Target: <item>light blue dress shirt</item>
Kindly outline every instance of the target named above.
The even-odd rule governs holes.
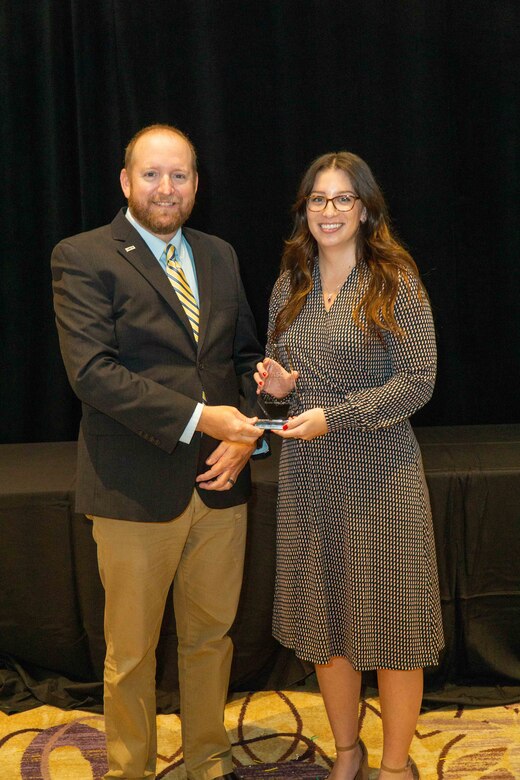
[[[178,259],[198,305],[199,305],[199,294],[194,262],[191,248],[182,234],[182,230],[180,227],[171,240],[167,243],[155,236],[147,230],[134,218],[128,208],[125,216],[141,236],[163,269],[166,274],[166,261],[165,250],[169,243],[174,245]],[[198,403],[179,440],[186,444],[190,443],[203,410],[203,403]]]

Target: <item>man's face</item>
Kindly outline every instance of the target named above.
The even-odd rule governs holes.
[[[193,208],[198,181],[197,175],[194,170],[191,149],[183,138],[171,132],[161,130],[148,132],[136,142],[128,169],[122,169],[120,179],[122,188],[132,214],[139,223],[153,234],[166,242],[170,240],[177,230],[189,217]]]

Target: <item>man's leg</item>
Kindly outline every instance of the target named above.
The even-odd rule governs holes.
[[[105,636],[107,644],[104,680],[104,704],[109,770],[105,778],[122,778],[136,780],[155,778],[156,766],[156,704],[155,681],[156,661],[155,652],[158,641],[165,603],[190,527],[193,509],[191,501],[189,507],[181,516],[167,523],[142,523],[93,517],[93,534],[97,544],[99,569],[105,592]]]
[[[232,771],[231,746],[223,723],[233,649],[231,640],[227,635],[235,617],[241,588],[245,547],[247,514],[245,504],[227,509],[208,509],[197,496],[197,505],[191,530],[174,581],[174,601],[179,647],[179,676],[184,759],[189,780],[208,780]]]

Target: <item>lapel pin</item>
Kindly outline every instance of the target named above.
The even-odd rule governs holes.
[[[134,245],[130,245],[132,246],[125,247],[125,251],[128,252],[129,252],[136,249]]]

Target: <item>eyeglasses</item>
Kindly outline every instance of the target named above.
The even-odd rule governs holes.
[[[332,202],[336,210],[343,212],[347,212],[353,209],[355,202],[360,198],[352,193],[346,193],[338,195],[332,198],[327,198],[323,195],[315,193],[311,193],[306,199],[308,211],[320,212],[325,210],[329,202]]]

